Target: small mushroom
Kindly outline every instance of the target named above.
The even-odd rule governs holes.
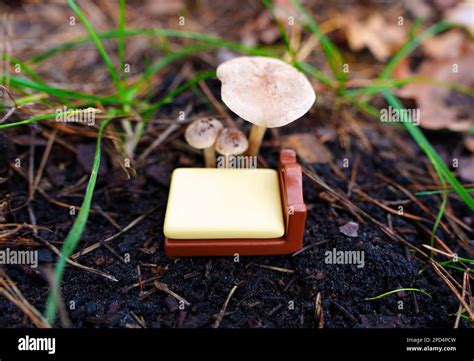
[[[223,155],[225,160],[224,167],[228,169],[229,163],[229,156],[235,156],[240,155],[246,151],[248,147],[248,142],[246,137],[244,133],[239,130],[235,128],[226,128],[221,132],[216,141],[215,149],[219,154]]]
[[[190,146],[197,149],[203,149],[206,167],[215,167],[216,161],[215,150],[214,145],[219,134],[222,131],[223,127],[222,123],[218,120],[213,118],[202,118],[192,122],[187,128],[185,132],[185,139]]]
[[[238,57],[221,64],[217,69],[217,76],[222,83],[221,96],[223,101],[231,110],[242,118],[252,123],[252,128],[250,133],[248,155],[253,156],[257,155],[266,129],[283,126],[299,118],[309,110],[315,101],[316,95],[310,82],[303,74],[290,65],[278,59],[267,57]]]

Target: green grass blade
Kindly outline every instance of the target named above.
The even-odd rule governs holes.
[[[14,127],[28,124],[41,121],[44,120],[52,119],[56,118],[59,115],[55,113],[54,114],[50,114],[39,116],[33,117],[25,120],[12,123],[5,124],[1,124],[0,126],[0,130]],[[60,113],[64,114],[67,112],[62,112]]]
[[[119,0],[119,11],[118,30],[119,34],[118,41],[118,54],[120,65],[120,72],[122,80],[125,78],[124,65],[125,67],[125,32],[124,34],[125,26],[125,21],[126,7],[125,0]]]
[[[42,85],[46,88],[49,87],[39,74],[38,74],[25,63],[21,61],[15,57],[11,57],[10,64],[13,66],[19,65],[22,73],[26,74],[28,77],[38,84]],[[62,100],[65,106],[72,107],[72,104],[64,98]],[[52,105],[54,103],[50,100],[43,100],[44,103]],[[24,92],[24,88],[16,86],[16,89],[21,92]],[[10,85],[12,85],[11,82],[10,81]],[[13,86],[15,87],[15,83]]]
[[[474,89],[454,82],[445,81],[419,76],[412,76],[400,79],[377,79],[371,84],[358,88],[346,90],[348,94],[355,96],[363,95],[363,96],[376,94],[387,88],[399,88],[409,84],[419,83],[448,88],[455,91],[468,96],[474,97]]]
[[[467,321],[471,321],[471,318],[469,316],[462,314],[460,314],[460,317],[467,320]],[[452,317],[456,316],[457,318],[458,313],[452,313],[454,314],[450,314],[447,316],[452,316]],[[467,309],[463,308],[463,312],[461,313],[465,313]]]
[[[335,88],[336,84],[323,73],[311,65],[304,62],[299,62],[294,58],[295,52],[291,47],[286,30],[282,23],[276,18],[274,14],[274,10],[272,1],[268,0],[261,0],[264,5],[268,10],[271,14],[278,28],[283,42],[288,53],[291,57],[293,66],[294,66],[301,71],[309,74],[322,83],[330,87]]]
[[[35,103],[45,99],[45,98],[49,97],[49,95],[45,93],[40,92],[27,95],[17,98],[15,98],[15,101],[18,106],[23,106],[29,104]]]
[[[139,111],[143,114],[153,113],[164,105],[170,103],[178,95],[182,93],[188,89],[198,84],[200,81],[215,78],[216,74],[215,69],[210,71],[206,71],[197,73],[195,77],[184,83],[168,94],[164,97],[159,100],[155,103]]]
[[[202,72],[196,74],[196,76],[175,89],[155,103],[139,111],[143,117],[143,121],[137,124],[134,137],[134,138],[137,145],[141,137],[150,118],[153,114],[155,112],[164,105],[171,103],[174,98],[185,91],[195,86],[201,81],[210,79],[215,78],[216,74],[215,70],[210,71]]]
[[[433,225],[431,239],[431,246],[434,247],[435,239],[436,232],[438,228],[445,211],[448,197],[448,193],[442,193],[441,196],[442,199],[440,208],[437,214],[435,221]],[[440,181],[442,185],[445,189],[446,185],[444,178],[440,176]],[[441,174],[441,171],[439,169],[435,169],[438,174]],[[431,255],[433,258],[433,251],[431,251]]]
[[[19,77],[12,75],[10,78],[10,83],[12,87],[27,88],[35,90],[46,93],[52,96],[62,99],[79,99],[86,100],[94,102],[100,102],[104,104],[120,104],[121,101],[114,96],[105,97],[97,95],[89,94],[58,88],[52,87],[44,83],[38,83],[34,81],[29,80],[25,78]]]
[[[340,83],[344,83],[347,79],[347,75],[343,71],[343,64],[345,63],[341,54],[338,49],[330,40],[326,35],[321,32],[315,20],[301,4],[298,0],[291,0],[291,2],[303,15],[307,21],[309,28],[314,35],[319,39],[323,52],[331,68],[334,76]]]
[[[276,24],[283,42],[285,47],[287,51],[293,59],[295,52],[291,47],[287,32],[283,24],[276,17],[273,10],[273,6],[272,1],[268,0],[260,0],[270,13],[273,19]]]
[[[328,86],[332,88],[336,88],[336,84],[323,73],[321,72],[317,69],[309,64],[302,62],[296,61],[294,64],[295,67],[301,71],[305,72],[312,76],[323,84]]]
[[[107,119],[100,124],[97,139],[96,150],[93,162],[93,166],[82,205],[80,210],[74,223],[64,242],[63,246],[61,250],[61,254],[56,264],[55,268],[53,281],[54,283],[53,289],[58,290],[60,286],[66,265],[67,259],[71,256],[80,240],[89,216],[91,204],[99,170],[101,158],[101,140],[105,127],[110,123],[111,119]],[[55,292],[50,292],[48,297],[46,309],[46,317],[49,323],[53,324],[55,319],[58,305],[58,300]]]
[[[474,211],[474,200],[458,180],[451,172],[433,147],[426,138],[420,129],[413,124],[405,112],[400,112],[401,117],[401,121],[410,134],[425,153],[443,178],[448,181],[453,188],[470,209]],[[385,90],[382,93],[389,104],[398,111],[403,110],[403,107],[399,100],[389,91]]]
[[[444,265],[445,267],[457,270],[463,272],[467,270],[464,268],[460,268],[462,267],[455,266],[451,264],[446,264],[448,265]],[[469,273],[473,273],[474,271],[474,269],[469,269],[468,271]],[[442,264],[441,262],[440,264]]]
[[[354,96],[350,95],[345,89],[338,89],[338,94],[361,110],[374,117],[379,119],[380,117],[380,111],[366,102],[358,99]]]
[[[119,92],[121,88],[116,70],[99,37],[85,15],[75,2],[75,0],[67,0],[67,2],[76,15],[77,15],[86,29],[105,63],[109,73],[117,89]]]
[[[374,300],[382,298],[391,294],[403,291],[409,291],[418,292],[427,296],[432,299],[432,296],[428,293],[425,291],[421,289],[411,288],[402,288],[394,290],[372,297],[363,299],[366,300]]]
[[[474,263],[474,259],[465,258],[461,257],[457,257],[457,262],[456,262],[453,260],[446,261],[446,262],[450,262],[455,263],[459,262]]]
[[[172,29],[150,28],[144,29],[124,29],[123,34],[126,37],[146,36],[149,37],[159,36],[164,37],[173,37],[184,38],[231,49],[244,54],[252,55],[273,56],[277,56],[277,52],[262,48],[250,47],[234,42],[226,40],[213,36],[199,33],[182,31]],[[61,52],[74,49],[79,46],[87,44],[91,41],[91,37],[81,37],[61,44],[35,56],[30,59],[27,63],[39,63]],[[121,33],[117,30],[114,30],[96,34],[101,39],[114,39],[119,37]]]
[[[17,58],[15,57],[11,57],[10,62],[11,65],[14,66],[19,65],[22,73],[26,74],[29,77],[33,80],[38,83],[44,83],[44,82],[38,74],[34,71],[25,63],[21,61]]]
[[[425,137],[421,131],[410,122],[405,121],[403,124],[418,144],[427,155],[434,165],[436,169],[440,170],[442,176],[452,185],[455,190],[469,207],[474,210],[474,200],[449,170],[437,153]],[[387,68],[387,74],[391,74],[391,68],[396,66],[398,61],[408,54],[426,38],[449,27],[451,25],[441,24],[437,24],[438,26],[430,28],[431,30],[427,31],[421,36],[416,38],[406,46],[404,51],[399,53],[398,59],[392,59],[391,63],[391,67]],[[359,101],[342,88],[339,93],[349,101],[368,113],[376,117],[380,117],[380,112],[365,102]],[[386,88],[380,90],[392,106],[396,109],[404,109],[400,103]],[[306,64],[302,65],[300,64],[299,68],[315,76],[320,77],[320,74],[312,72],[310,66]]]
[[[463,272],[467,269],[455,265],[455,263],[458,263],[451,260],[447,260],[449,261],[445,261],[438,263],[444,267],[455,269],[459,271]],[[464,259],[459,258],[459,262],[460,261],[468,263],[474,263],[474,260]],[[470,269],[469,267],[469,272],[474,272],[474,269]]]
[[[133,97],[140,87],[145,83],[151,79],[153,75],[160,71],[175,61],[186,57],[199,52],[216,48],[218,46],[214,44],[197,45],[185,46],[178,50],[170,53],[148,67],[139,80],[133,85],[133,89],[130,89],[129,99]]]
[[[380,116],[380,111],[366,102],[359,100],[347,90],[340,88],[338,91],[339,95],[346,99],[348,101],[356,106],[361,110],[377,118],[381,117]],[[295,62],[295,67],[313,77],[322,83],[332,88],[336,88],[338,84],[336,84],[325,75],[317,69],[309,64],[302,62]]]
[[[32,117],[28,119],[21,121],[5,124],[1,124],[0,126],[0,130],[14,127],[28,124],[42,121],[43,120],[55,119],[57,117],[68,114],[72,112],[80,112],[80,108],[75,110],[70,110],[64,111],[38,116]]]
[[[436,195],[439,194],[446,193],[450,193],[454,191],[453,189],[443,189],[445,190],[440,190],[424,191],[420,191],[415,193],[416,196]],[[465,188],[465,189],[468,193],[472,193],[474,192],[474,188]]]
[[[379,78],[389,78],[393,72],[400,62],[412,52],[427,39],[439,33],[447,30],[453,27],[453,25],[445,22],[440,22],[435,24],[426,30],[418,36],[412,38],[394,55],[381,72]]]
[[[386,80],[390,78],[393,72],[400,62],[404,59],[410,54],[427,39],[434,36],[439,33],[447,30],[453,27],[453,25],[445,22],[440,22],[430,27],[419,35],[417,36],[411,36],[404,46],[393,56],[380,73],[378,78],[383,80],[384,79]],[[370,93],[369,89],[356,90],[362,93],[362,95],[366,95]],[[418,28],[420,24],[418,22],[414,25],[413,30]],[[376,89],[374,93],[379,92]]]

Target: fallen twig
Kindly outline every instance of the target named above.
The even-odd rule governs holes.
[[[258,266],[262,268],[263,268],[279,272],[284,273],[293,273],[296,271],[289,269],[287,269],[279,267],[270,266],[258,264],[255,264]]]
[[[89,253],[107,243],[123,234],[135,226],[145,218],[159,208],[159,206],[153,208],[144,214],[141,215],[128,224],[127,226],[117,233],[109,237],[104,240],[91,245],[80,251],[75,253],[71,257],[72,259],[76,259],[88,253]]]
[[[217,316],[216,320],[212,326],[214,328],[219,328],[220,325],[225,315],[225,310],[227,309],[227,305],[228,305],[231,298],[237,288],[237,285],[235,285],[230,291],[228,295],[227,294],[227,299],[225,300],[224,305],[222,308],[222,309]]]
[[[212,327],[215,328],[219,328],[220,325],[225,314],[226,309],[231,298],[235,292],[238,286],[236,285],[234,285],[234,286],[229,293],[225,302],[214,323]]]
[[[34,306],[30,304],[6,273],[3,269],[0,268],[0,294],[5,297],[19,308],[31,321],[36,327],[41,328],[49,328],[51,327],[47,321],[43,316]]]
[[[169,289],[168,285],[158,281],[154,281],[153,284],[156,288],[157,289],[162,291],[172,296],[177,299],[177,300],[182,302],[186,305],[189,306],[190,304],[189,302],[179,295]]]
[[[80,264],[70,259],[65,260],[69,264],[73,266],[84,270],[101,276],[112,281],[117,282],[118,282],[118,279],[111,275],[105,272],[86,266]],[[43,243],[55,253],[58,257],[61,255],[61,251],[53,245],[47,241],[43,239],[40,239]]]

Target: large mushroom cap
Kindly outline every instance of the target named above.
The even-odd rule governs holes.
[[[248,146],[248,142],[246,137],[244,133],[239,130],[235,128],[226,128],[221,132],[216,141],[215,148],[217,152],[223,155],[229,156],[230,155],[239,155],[243,153],[247,150]]]
[[[217,69],[217,76],[222,83],[221,97],[224,102],[231,110],[242,118],[258,126],[271,128],[283,126],[297,119],[306,113],[314,103],[316,96],[312,86],[306,77],[292,66],[278,59],[267,57],[238,57],[221,64]]]
[[[189,145],[197,149],[202,149],[210,147],[215,143],[217,137],[223,128],[222,124],[219,120],[212,118],[202,118],[192,122],[187,128],[185,132],[185,138]]]

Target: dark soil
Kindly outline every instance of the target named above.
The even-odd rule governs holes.
[[[74,301],[76,308],[68,312],[74,327],[138,327],[137,316],[148,327],[211,327],[234,284],[239,286],[229,303],[221,327],[317,327],[320,321],[315,314],[316,294],[321,293],[325,327],[452,327],[459,303],[450,290],[428,265],[402,244],[389,238],[373,223],[360,223],[359,236],[350,239],[337,228],[349,221],[357,221],[351,214],[327,201],[321,189],[308,178],[304,178],[304,194],[309,211],[304,242],[305,250],[296,256],[242,257],[237,264],[232,257],[171,259],[164,256],[162,228],[171,170],[179,166],[201,166],[201,157],[181,150],[179,141],[172,140],[155,153],[146,168],[139,169],[136,177],[128,181],[122,169],[113,169],[109,164],[100,176],[93,203],[112,215],[122,227],[155,207],[159,207],[135,227],[108,244],[120,255],[130,254],[130,261],[124,264],[104,246],[78,259],[80,263],[106,272],[119,279],[116,283],[94,274],[69,266],[61,289],[67,308]],[[350,159],[361,156],[356,184],[377,199],[393,200],[401,198],[374,176],[380,173],[402,185],[410,184],[400,171],[407,161],[402,155],[392,156],[397,146],[389,139],[403,136],[402,132],[390,130],[391,137],[385,137],[374,127],[371,134],[375,148],[372,156],[363,149],[357,140],[352,139]],[[55,257],[49,249],[39,246],[41,265],[38,272],[29,268],[8,267],[7,272],[31,303],[40,310],[44,309],[48,288],[42,270],[53,265]],[[38,224],[51,228],[52,232],[39,230],[37,241],[45,240],[59,247],[74,219],[67,208],[56,207],[38,194],[30,206]],[[85,171],[72,153],[61,152],[58,145],[48,161],[49,177],[58,180],[47,193],[56,200],[58,190],[75,184]],[[98,213],[91,215],[79,249],[103,240],[118,231]],[[139,287],[127,288],[138,281],[138,265],[144,280],[156,276],[172,290],[191,303],[182,311],[176,299],[159,290],[141,299]],[[334,248],[341,250],[360,250],[365,252],[365,267],[360,269],[355,265],[333,265],[325,263],[325,252]],[[429,237],[417,228],[416,222],[392,216],[392,226],[401,232],[406,240],[415,244],[429,243]],[[9,302],[0,298],[0,327],[31,326],[21,312]],[[27,183],[24,178],[10,171],[9,193],[13,210],[22,205],[27,195]],[[335,189],[345,193],[348,184],[335,174],[327,164],[310,165],[325,182]],[[432,295],[432,299],[418,293],[398,293],[371,302],[364,299],[401,287],[422,288]],[[352,200],[381,222],[387,223],[387,213],[376,206],[351,196]],[[26,206],[11,213],[11,222],[32,222]],[[263,156],[272,168],[277,166],[278,148],[264,147]],[[61,200],[79,206],[85,186],[83,183],[72,195]],[[304,117],[297,131],[317,125],[319,113]],[[345,157],[336,140],[328,143],[338,165]],[[289,269],[295,273],[284,273],[258,266],[265,265]],[[463,220],[472,221],[466,208],[456,201],[456,207],[467,216]],[[411,203],[405,206],[407,212],[419,214],[418,208]],[[449,246],[463,255],[456,243],[446,237]],[[425,201],[435,212],[437,206],[428,197]],[[411,159],[413,166],[425,160],[421,157]],[[154,289],[152,282],[144,285],[144,291]],[[350,178],[350,170],[340,167],[341,171]],[[16,147],[20,153],[28,148]],[[461,326],[469,326],[463,319]]]

